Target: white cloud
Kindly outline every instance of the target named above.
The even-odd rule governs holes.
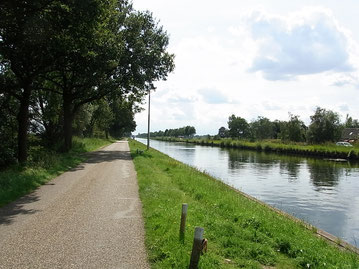
[[[189,125],[195,126],[198,134],[215,134],[220,126],[227,126],[228,116],[232,114],[242,117],[249,121],[263,115],[272,120],[288,120],[288,112],[298,115],[308,124],[317,106],[336,111],[344,115],[348,113],[358,119],[359,87],[359,32],[355,26],[358,19],[354,14],[359,4],[353,1],[346,5],[330,3],[323,0],[317,1],[323,8],[303,8],[303,1],[286,1],[282,2],[267,0],[228,1],[224,7],[218,10],[218,2],[199,1],[171,2],[160,0],[138,0],[135,4],[141,3],[161,19],[161,23],[170,35],[170,51],[176,55],[176,69],[169,76],[167,81],[155,83],[158,90],[151,97],[151,130],[161,130]],[[135,116],[139,132],[145,132],[147,127],[147,110]],[[253,12],[253,8],[259,5],[263,8]],[[188,5],[192,6],[191,10],[186,12]]]
[[[262,11],[253,12],[247,19],[247,24],[250,28],[253,39],[257,41],[258,46],[256,55],[249,70],[252,72],[261,71],[264,77],[269,80],[289,80],[294,79],[298,76],[326,72],[330,71],[335,72],[346,72],[353,71],[354,67],[350,62],[350,58],[349,47],[350,41],[346,31],[341,28],[329,10],[316,8],[310,9],[308,8],[284,17],[271,15]]]
[[[216,89],[212,89],[211,88],[207,89],[201,89],[198,91],[200,95],[202,95],[203,100],[207,103],[210,104],[220,104],[229,103],[229,99],[220,91]]]
[[[341,103],[343,104],[339,104],[338,107],[339,111],[342,112],[346,112],[350,111],[349,106],[345,103]]]
[[[284,109],[282,108],[284,107],[276,103],[267,101],[264,101],[262,104],[265,109],[271,111],[280,110]]]
[[[353,85],[355,87],[359,89],[359,77],[354,73],[351,73],[347,74],[342,74],[335,76],[333,76],[332,81],[333,79],[332,85],[335,86],[340,87]]]

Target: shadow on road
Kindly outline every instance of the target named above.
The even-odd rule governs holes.
[[[34,193],[31,193],[1,208],[0,209],[0,225],[7,225],[11,224],[16,215],[24,215],[33,214],[37,212],[39,211],[37,210],[30,209],[26,209],[23,207],[27,204],[35,202],[39,200],[38,196]]]
[[[8,225],[12,223],[14,218],[18,215],[23,214],[34,214],[39,210],[25,209],[25,205],[31,203],[38,201],[39,197],[33,192],[1,208],[0,209],[0,225]],[[129,151],[104,150],[95,151],[85,154],[89,158],[81,164],[76,167],[69,170],[69,172],[73,172],[85,169],[84,164],[91,164],[107,162],[111,162],[119,160],[132,160]],[[53,183],[49,182],[43,185],[54,185]]]
[[[97,151],[89,154],[89,159],[84,162],[87,163],[95,163],[110,162],[118,160],[131,160],[131,156],[130,156],[129,152],[119,151]]]
[[[90,152],[92,153],[88,153],[85,155],[89,158],[86,160],[81,164],[69,170],[70,171],[72,172],[84,169],[84,164],[93,164],[107,162],[111,162],[119,160],[132,160],[129,152],[117,151],[111,151],[99,150],[101,151]]]

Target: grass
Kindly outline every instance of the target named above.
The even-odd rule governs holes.
[[[34,146],[29,149],[29,160],[26,166],[15,165],[3,171],[0,171],[0,207],[28,193],[62,173],[76,166],[85,160],[86,156],[84,153],[92,151],[102,146],[110,144],[115,141],[95,138],[76,138],[75,136],[73,143],[73,149],[67,153],[59,153],[48,150],[40,146]]]
[[[215,179],[175,160],[153,149],[139,153],[136,149],[145,150],[145,145],[135,141],[130,141],[131,152],[137,172],[140,195],[142,202],[146,233],[146,244],[149,258],[152,268],[188,268],[193,239],[194,228],[199,225],[205,229],[204,237],[208,239],[208,252],[201,257],[199,268],[350,268],[359,268],[359,260],[356,254],[341,250],[318,237],[313,230],[306,229],[303,224],[294,221],[273,211],[262,205],[249,199]],[[185,240],[182,242],[179,237],[179,229],[182,203],[188,203],[188,211]]]
[[[329,143],[318,145],[310,145],[303,143],[284,143],[279,140],[268,140],[252,142],[244,140],[228,139],[213,140],[203,139],[193,139],[171,138],[153,138],[164,141],[181,142],[191,143],[210,146],[217,146],[231,148],[237,148],[253,150],[260,151],[299,155],[308,156],[313,156],[329,158],[337,158],[346,159],[359,160],[359,149],[358,145],[351,147],[336,146],[334,143]]]

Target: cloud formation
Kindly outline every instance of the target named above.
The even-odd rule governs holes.
[[[345,32],[338,24],[330,12],[324,9],[306,9],[286,17],[273,16],[261,11],[254,12],[248,17],[247,21],[252,37],[259,45],[256,55],[249,70],[251,72],[261,71],[264,77],[269,80],[290,80],[295,78],[300,75],[314,74],[331,71],[336,72],[346,72],[353,71],[354,67],[350,64],[349,44],[349,40]]]
[[[332,84],[334,86],[341,87],[349,85],[353,85],[355,88],[359,89],[359,78],[356,74],[352,74],[348,73],[350,74],[345,74],[338,77],[335,77],[334,80]]]
[[[200,89],[198,92],[202,97],[205,102],[209,104],[222,104],[229,103],[229,101],[227,97],[220,91],[215,89]]]

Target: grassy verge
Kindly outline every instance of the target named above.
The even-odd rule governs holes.
[[[68,153],[61,153],[53,152],[39,146],[30,148],[29,155],[29,163],[25,166],[16,165],[0,172],[0,207],[30,192],[60,174],[74,167],[86,159],[86,157],[84,153],[92,151],[102,146],[110,144],[115,141],[93,138],[74,138],[73,145],[73,149]]]
[[[315,231],[310,231],[302,225],[274,212],[266,207],[247,198],[220,182],[153,149],[138,154],[136,149],[145,150],[145,146],[135,141],[130,141],[131,153],[133,157],[137,172],[145,222],[146,236],[146,244],[152,268],[188,268],[193,239],[194,226],[202,226],[205,231],[204,237],[208,239],[208,252],[201,257],[199,268],[359,268],[358,255],[341,250],[315,235]],[[189,204],[186,228],[186,234],[184,242],[179,241],[179,228],[182,202]]]
[[[194,143],[195,144],[211,146],[216,146],[230,148],[237,148],[253,150],[260,151],[280,153],[301,155],[306,156],[313,156],[329,158],[339,158],[344,159],[359,160],[359,150],[358,146],[353,147],[349,147],[337,146],[335,144],[311,145],[307,145],[303,143],[294,144],[290,144],[284,143],[277,141],[263,141],[251,142],[243,140],[227,139],[216,140],[200,139],[167,138],[154,138],[162,141]]]

